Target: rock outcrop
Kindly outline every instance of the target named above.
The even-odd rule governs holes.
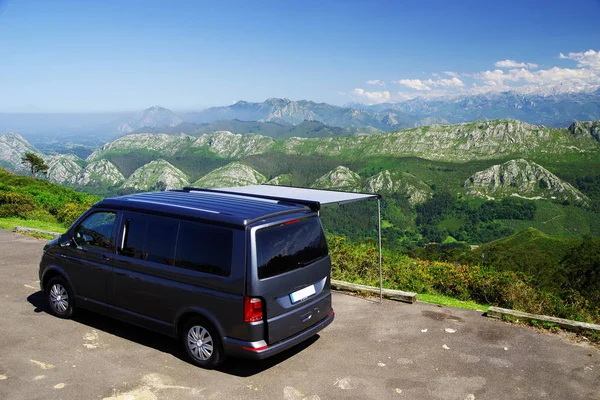
[[[109,153],[126,153],[134,151],[138,151],[154,153],[158,155],[174,155],[182,151],[189,149],[196,138],[185,134],[176,135],[158,134],[132,134],[117,139],[104,145],[99,149],[89,155],[86,161],[91,162],[104,158]]]
[[[267,182],[267,184],[273,185],[284,186],[291,186],[292,184],[292,175],[290,174],[283,174],[275,177]]]
[[[238,162],[233,162],[215,170],[202,177],[193,184],[195,187],[210,188],[216,188],[231,187],[253,185],[258,185],[267,181],[266,177],[248,165]]]
[[[357,192],[360,190],[362,181],[359,175],[344,166],[339,166],[316,180],[311,187],[313,188],[320,189],[341,190],[346,191]]]
[[[15,132],[11,132],[0,136],[0,167],[4,167],[17,172],[27,172],[27,167],[23,165],[21,159],[26,152],[31,152],[39,156],[43,156],[44,155],[40,152],[21,136]]]
[[[416,204],[421,203],[429,199],[433,193],[432,189],[425,183],[417,179],[414,175],[404,172],[391,172],[387,169],[377,174],[368,178],[365,183],[364,190],[370,193],[398,193],[403,196],[407,197],[411,204]]]
[[[163,190],[180,189],[185,186],[190,185],[187,176],[181,171],[165,160],[160,159],[151,162],[137,169],[126,180],[122,187],[143,191],[154,191]]]
[[[544,199],[575,202],[576,203],[587,204],[590,200],[578,190],[568,183],[562,180],[540,165],[523,159],[509,161],[500,165],[495,165],[485,170],[477,172],[464,182],[463,186],[466,194],[470,196],[491,199],[513,196],[529,199]]]
[[[222,157],[231,158],[240,158],[252,155],[265,153],[274,145],[275,140],[272,138],[255,134],[245,134],[247,135],[236,134],[226,131],[222,131],[212,134],[202,135],[191,145],[195,148],[203,148]]]
[[[87,165],[80,175],[77,181],[77,185],[88,186],[100,186],[104,185],[111,186],[115,186],[124,182],[125,178],[115,165],[105,159],[92,162]]]
[[[45,161],[48,166],[47,177],[51,182],[62,184],[72,185],[77,183],[78,178],[82,171],[81,165],[85,162],[78,157],[70,154],[62,154],[47,158]]]
[[[568,127],[571,134],[577,137],[585,137],[590,136],[594,138],[595,140],[600,142],[600,121],[576,121]]]

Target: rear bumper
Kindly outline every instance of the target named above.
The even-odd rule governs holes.
[[[290,348],[298,344],[311,337],[326,327],[333,322],[335,314],[332,313],[316,324],[301,332],[294,336],[290,337],[272,345],[268,346],[265,341],[253,342],[242,341],[230,338],[224,338],[223,342],[224,350],[227,355],[258,360],[267,358]]]

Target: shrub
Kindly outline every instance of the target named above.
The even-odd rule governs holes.
[[[70,226],[78,217],[90,207],[90,205],[84,204],[78,204],[69,202],[63,205],[57,209],[56,214],[58,221],[66,226]]]
[[[533,278],[523,273],[512,271],[499,271],[493,268],[444,262],[413,259],[401,254],[394,254],[384,248],[383,259],[383,285],[388,288],[414,291],[419,293],[440,294],[471,301],[535,313],[593,322],[600,322],[600,311],[597,306],[584,298],[576,291],[565,293],[550,292],[537,287]],[[346,239],[339,237],[330,237],[328,241],[332,260],[332,277],[336,279],[375,286],[379,286],[379,262],[375,243],[349,243]]]
[[[32,199],[24,195],[18,193],[12,192],[4,192],[0,194],[0,217],[18,217],[25,218],[26,213],[33,211],[35,207],[35,205]]]

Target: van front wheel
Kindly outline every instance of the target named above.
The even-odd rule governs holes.
[[[69,286],[62,277],[56,277],[51,279],[46,287],[46,294],[52,313],[59,318],[71,318],[74,312],[74,298]]]
[[[204,319],[200,317],[193,317],[186,323],[182,333],[182,339],[186,352],[193,363],[203,368],[211,369],[216,367],[224,361],[224,355],[219,336],[213,326]]]

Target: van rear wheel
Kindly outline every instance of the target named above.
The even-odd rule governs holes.
[[[220,337],[212,325],[206,319],[199,317],[192,317],[185,325],[181,336],[186,352],[191,361],[198,366],[209,369],[215,368],[223,362],[225,358],[221,343]]]

